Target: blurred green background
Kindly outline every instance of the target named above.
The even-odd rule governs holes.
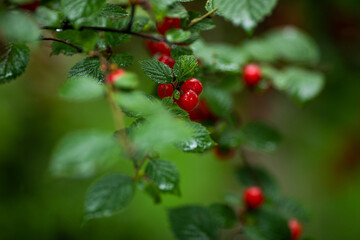
[[[30,63],[25,74],[15,81],[0,86],[0,239],[174,239],[166,219],[166,209],[172,206],[188,204],[207,204],[220,200],[227,191],[241,194],[241,187],[235,181],[233,171],[234,162],[222,162],[215,159],[211,152],[203,155],[186,154],[171,149],[163,154],[164,159],[169,155],[180,169],[182,197],[166,196],[162,205],[154,205],[151,199],[143,193],[138,191],[133,202],[122,214],[106,219],[94,220],[81,227],[81,221],[84,196],[88,186],[93,180],[62,180],[51,178],[48,168],[52,150],[59,139],[69,131],[90,128],[113,130],[112,116],[108,104],[104,101],[95,101],[84,103],[69,103],[58,98],[57,89],[64,81],[71,66],[82,58],[78,57],[50,56],[49,42],[34,46]],[[303,106],[299,106],[283,94],[274,91],[263,94],[248,94],[240,96],[243,100],[241,107],[246,119],[264,120],[278,127],[285,139],[280,149],[272,154],[266,155],[249,152],[249,156],[256,162],[267,166],[278,179],[284,193],[301,201],[312,213],[312,221],[305,225],[305,235],[328,240],[359,240],[360,229],[357,225],[360,220],[360,143],[360,2],[356,0],[281,0],[272,16],[268,17],[255,31],[254,37],[275,26],[296,25],[314,37],[322,51],[321,70],[326,73],[327,81],[325,89],[317,98]],[[245,32],[216,17],[217,28],[202,35],[207,41],[237,43],[246,38]],[[140,39],[135,40],[122,48],[134,55],[136,60],[149,59]],[[140,71],[138,63],[130,69],[142,75],[142,88],[150,93],[154,85]],[[205,1],[197,0],[184,6],[204,12]],[[114,171],[131,172],[131,162],[121,162]]]

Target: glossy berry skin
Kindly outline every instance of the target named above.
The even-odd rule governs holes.
[[[256,64],[249,64],[245,66],[243,70],[243,79],[246,85],[250,87],[253,87],[259,83],[262,77],[262,72],[260,67]]]
[[[182,84],[181,89],[184,92],[188,92],[186,91],[192,90],[198,95],[200,95],[202,93],[203,89],[203,87],[200,81],[194,78],[192,78],[186,81]]]
[[[160,84],[158,87],[158,88],[157,92],[159,97],[162,99],[166,97],[171,97],[173,96],[174,88],[171,84]]]
[[[20,8],[27,11],[31,12],[35,12],[38,7],[40,2],[39,0],[36,0],[32,2],[26,3],[19,5]]]
[[[215,146],[213,149],[213,151],[216,157],[221,160],[228,160],[232,158],[236,155],[236,149],[234,148],[227,148],[229,149],[218,147],[220,146]]]
[[[162,62],[167,65],[172,69],[173,68],[175,64],[175,60],[169,56],[164,54],[162,55],[158,58],[158,61]]]
[[[160,54],[164,54],[169,56],[171,55],[171,51],[169,46],[164,42],[157,42],[150,40],[146,40],[146,44],[147,48],[151,55]]]
[[[165,35],[165,33],[169,30],[173,28],[178,29],[182,26],[181,25],[180,18],[175,18],[165,17],[162,22],[156,24],[157,29],[160,34]]]
[[[108,74],[106,79],[109,84],[113,84],[126,73],[125,70],[122,69],[118,69],[112,72],[113,73]]]
[[[290,219],[288,222],[288,224],[291,234],[291,238],[292,240],[296,240],[299,239],[302,233],[302,226],[300,222],[298,220],[294,219]]]
[[[250,208],[257,208],[261,206],[263,204],[264,200],[263,192],[262,192],[261,188],[260,188],[256,186],[251,186],[246,189],[243,196],[245,204]]]
[[[189,112],[190,111],[192,110],[198,105],[199,101],[198,95],[194,92],[195,91],[190,90],[181,95],[181,96],[177,102],[178,106],[184,110]]]

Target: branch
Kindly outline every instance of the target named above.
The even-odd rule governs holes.
[[[131,31],[131,26],[132,28],[133,20],[135,15],[135,11],[136,7],[135,9],[136,4],[135,6],[134,1],[131,1],[131,8],[130,19],[128,24],[127,31]]]
[[[83,49],[82,48],[75,45],[65,40],[54,38],[41,37],[41,40],[46,41],[54,41],[62,43],[70,46],[74,48],[80,53],[84,52],[83,51]]]
[[[217,8],[215,8],[209,12],[198,18],[193,19],[187,27],[186,29],[189,29],[196,24],[204,20],[204,19],[209,17],[219,9]]]

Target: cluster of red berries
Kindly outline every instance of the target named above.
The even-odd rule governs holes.
[[[262,77],[262,72],[260,66],[256,65],[258,64],[251,63],[244,66],[243,71],[243,80],[245,84],[246,85],[251,88],[255,87],[260,81]]]
[[[186,111],[190,112],[191,111],[199,104],[199,98],[198,96],[202,93],[203,87],[200,81],[194,78],[191,78],[183,83],[180,88],[180,98],[178,99],[174,99],[178,106]],[[162,99],[166,97],[173,97],[174,89],[175,89],[173,85],[171,84],[160,84],[158,87],[158,96]]]
[[[258,208],[263,204],[265,199],[264,196],[262,189],[256,186],[251,186],[246,189],[245,189],[243,197],[245,203],[248,208],[254,209]],[[299,239],[302,233],[302,226],[300,222],[298,220],[294,219],[290,219],[288,222],[288,226],[291,234],[291,240],[295,240]]]

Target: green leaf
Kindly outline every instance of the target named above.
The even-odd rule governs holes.
[[[316,72],[294,67],[290,67],[285,69],[281,72],[277,71],[272,71],[271,76],[274,84],[277,89],[284,91],[296,100],[300,102],[305,102],[317,96],[324,87],[325,79],[324,75],[320,72]]]
[[[104,81],[104,74],[101,72],[100,67],[100,61],[96,58],[87,58],[82,60],[75,65],[71,68],[68,77],[70,78],[74,78],[84,76],[90,76],[96,79],[97,81],[102,82]]]
[[[237,222],[237,218],[235,213],[234,210],[227,205],[218,203],[214,203],[209,207],[212,214],[217,220],[218,221],[218,225],[222,228],[229,228],[233,227],[236,223]]]
[[[276,130],[269,126],[259,122],[253,122],[246,124],[242,130],[244,137],[243,136],[244,142],[244,144],[248,147],[257,150],[267,152],[271,152],[275,150],[276,150],[282,139],[280,135]]]
[[[125,175],[117,174],[112,174],[104,177],[100,179],[91,185],[87,194],[84,207],[85,213],[84,217],[86,220],[105,217],[109,217],[114,215],[122,211],[131,201],[134,195],[135,190],[134,183],[130,177]]]
[[[90,177],[112,165],[116,161],[121,150],[120,149],[117,144],[111,133],[105,133],[93,130],[81,130],[70,133],[63,138],[61,140],[58,144],[51,159],[50,168],[52,174],[57,177],[62,177],[85,178]]]
[[[79,101],[92,99],[97,98],[104,96],[105,92],[105,90],[103,86],[97,82],[97,80],[90,76],[84,75],[84,76],[69,78],[65,83],[60,89],[60,96],[67,99],[72,100],[77,100]]]
[[[283,216],[288,219],[294,218],[302,222],[308,222],[310,218],[310,214],[308,210],[303,207],[299,202],[294,200],[290,198],[281,198],[280,200],[276,202],[276,208],[279,213]]]
[[[26,14],[20,11],[8,11],[0,14],[0,35],[7,40],[11,41],[30,42],[39,40],[40,36],[40,30],[36,23]]]
[[[39,6],[36,11],[35,14],[35,18],[38,23],[43,25],[50,26],[59,26],[60,22],[60,16],[59,12],[43,6]]]
[[[184,6],[181,4],[177,2],[176,2],[169,7],[166,12],[166,16],[174,18],[184,18],[188,17],[188,13]]]
[[[169,218],[172,230],[176,238],[180,240],[194,240],[198,239],[205,240],[214,240],[218,239],[219,231],[217,221],[213,216],[209,209],[199,206],[187,206],[185,207],[181,207],[169,210]]]
[[[113,4],[106,4],[102,9],[100,13],[99,12],[99,16],[110,18],[119,18],[123,17],[128,16],[128,14],[125,9],[122,8]]]
[[[120,53],[118,54],[117,54],[111,59],[113,63],[116,63],[118,67],[126,67],[132,65],[134,60],[133,61],[133,57],[131,55],[124,53]]]
[[[184,81],[189,79],[193,77],[194,75],[198,70],[198,64],[197,60],[194,56],[188,55],[183,55],[185,56],[181,56],[177,59],[173,70],[176,77],[178,81]]]
[[[87,17],[94,15],[95,15],[101,11],[105,5],[106,1],[107,0],[61,0],[61,5],[64,15],[71,20],[75,20],[80,18]]]
[[[213,6],[218,9],[218,14],[231,21],[235,25],[241,25],[245,30],[250,31],[260,22],[264,19],[264,17],[270,14],[275,6],[278,0],[213,0]]]
[[[138,76],[134,73],[131,72],[127,72],[117,80],[114,84],[114,86],[120,90],[135,90],[139,83],[138,80]]]
[[[175,193],[178,191],[179,179],[179,173],[177,168],[175,164],[169,161],[165,160],[161,160],[157,159],[158,160],[151,160],[148,164],[145,170],[145,172],[150,179],[154,182],[158,189],[162,192],[166,192]]]
[[[253,166],[250,170],[248,167],[241,167],[236,170],[236,175],[240,183],[245,187],[253,186],[257,186],[261,187],[265,194],[267,200],[275,200],[279,199],[280,193],[279,188],[274,178],[265,170],[260,168],[254,167]]]
[[[160,84],[167,83],[171,83],[173,79],[173,76],[171,68],[165,64],[156,60],[144,60],[146,61],[141,61],[141,65],[143,70],[148,77],[155,82]]]
[[[18,77],[24,72],[29,61],[30,55],[30,51],[28,47],[24,44],[20,43],[10,43],[6,45],[0,45],[0,84],[7,82]]]
[[[215,25],[212,19],[210,18],[206,18],[198,22],[192,26],[189,30],[192,32],[199,32],[213,29],[214,27],[215,29]],[[202,16],[202,14],[193,12],[190,12],[190,19],[193,20]]]
[[[182,30],[183,29],[171,29],[166,32],[166,37],[167,41],[174,43],[180,43],[185,41],[190,38],[191,34],[191,32]]]
[[[188,124],[193,133],[191,137],[177,143],[176,144],[177,148],[185,152],[190,152],[201,153],[209,149],[215,145],[214,141],[211,138],[207,129],[199,123],[195,122],[188,122]]]
[[[172,44],[171,51],[171,55],[173,59],[176,59],[183,55],[192,55],[193,53],[191,49],[192,48],[187,47],[183,47],[176,44],[174,44],[173,46]]]
[[[204,96],[208,105],[213,113],[215,113],[215,115],[225,117],[229,117],[231,113],[233,106],[233,99],[230,92],[224,89],[219,88],[219,87],[208,85],[206,85],[204,91]]]
[[[133,92],[129,93],[123,92],[123,93],[115,95],[117,101],[120,106],[124,111],[124,109],[128,112],[134,117],[146,117],[151,115],[156,114],[162,110],[161,105],[158,101],[153,101],[147,97],[147,96],[142,93],[138,92]]]
[[[244,232],[249,240],[286,240],[291,239],[290,232],[287,222],[287,220],[276,213],[268,210],[259,210],[253,213],[253,217],[255,217],[255,225],[249,226],[244,226]]]

